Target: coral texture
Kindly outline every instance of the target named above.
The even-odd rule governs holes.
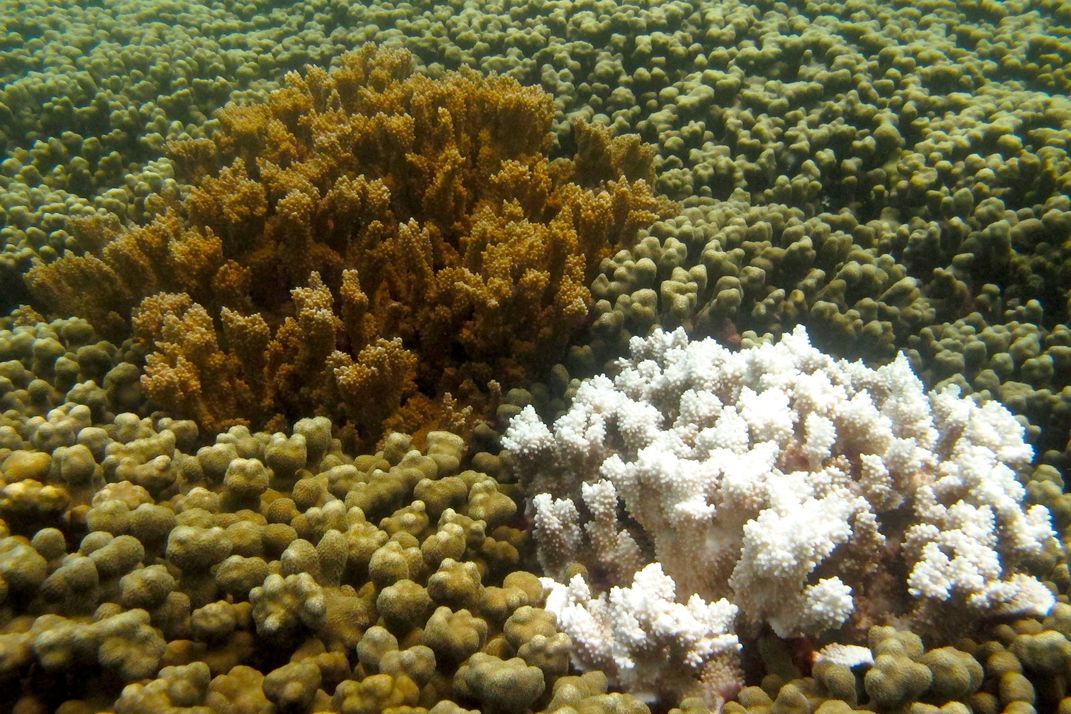
[[[725,681],[702,670],[708,655],[722,650],[702,644],[704,624],[711,639],[732,633],[723,616],[699,621],[687,631],[683,600],[691,614],[706,608],[739,608],[737,631],[754,634],[765,624],[781,637],[820,636],[838,628],[848,639],[871,623],[897,616],[928,624],[935,633],[990,614],[1046,614],[1054,603],[1053,593],[1023,568],[1054,535],[1045,506],[1024,506],[1025,490],[1015,475],[1033,457],[1020,425],[1003,406],[960,398],[953,387],[927,394],[903,357],[875,371],[858,362],[838,361],[813,348],[801,326],[778,342],[733,352],[710,340],[690,342],[682,330],[633,339],[614,379],[600,375],[581,384],[568,411],[548,429],[530,406],[512,420],[503,441],[529,494],[542,565],[558,582],[548,581],[561,627],[579,644],[575,656],[582,665],[617,672],[619,680],[680,690],[679,671],[691,671],[693,688],[725,687]],[[641,590],[659,591],[660,612],[647,618],[621,605]],[[675,647],[661,650],[663,656],[635,656],[672,627],[680,628]]]
[[[514,488],[468,466],[467,444],[454,433],[430,432],[423,450],[413,449],[410,437],[392,433],[381,450],[353,457],[342,451],[326,417],[298,421],[290,433],[252,432],[238,425],[198,449],[198,432],[193,422],[119,414],[96,422],[87,406],[67,402],[44,418],[25,418],[11,426],[12,409],[0,417],[0,703],[22,702],[14,710],[150,712],[192,707],[198,711],[304,711],[377,712],[404,706],[421,711],[458,702],[486,712],[538,711],[569,668],[569,639],[556,629],[553,616],[541,608],[543,593],[537,576],[521,569],[529,538],[515,524]],[[32,484],[64,494],[55,504],[44,498],[36,511],[22,505]],[[57,335],[71,341],[93,337],[82,320],[55,325]],[[479,461],[496,472],[503,469],[497,458],[485,452]],[[54,457],[39,449],[48,437]]]
[[[1028,564],[1059,600],[1048,616],[1003,616],[943,641],[938,632],[960,621],[896,619],[892,625],[833,634],[831,644],[739,632],[749,685],[723,706],[726,714],[886,712],[1071,713],[1071,662],[1069,432],[1071,425],[1071,4],[1063,0],[915,0],[911,3],[790,0],[553,0],[397,2],[328,0],[208,2],[0,0],[0,315],[31,298],[22,273],[67,255],[95,254],[170,207],[181,209],[138,240],[157,257],[162,239],[198,281],[218,262],[224,236],[190,235],[181,174],[236,191],[229,207],[254,197],[215,155],[223,104],[264,104],[286,72],[309,64],[338,67],[341,55],[369,41],[410,50],[421,72],[438,80],[466,67],[540,86],[554,98],[549,141],[556,156],[599,147],[601,126],[637,134],[658,148],[642,178],[686,207],[604,261],[593,284],[592,330],[574,335],[562,364],[503,393],[500,425],[530,402],[549,420],[567,410],[583,378],[602,372],[655,326],[748,349],[804,325],[819,350],[879,366],[903,352],[927,389],[956,385],[980,403],[995,399],[1017,416],[1038,459],[1022,476],[1029,502],[1047,505],[1060,537]],[[340,451],[324,421],[291,419],[295,428],[215,433],[166,417],[141,389],[145,355],[128,340],[101,341],[86,321],[24,308],[0,318],[0,711],[363,712],[451,714],[520,710],[591,714],[650,711],[597,670],[566,677],[571,644],[544,609],[536,576],[514,571],[527,561],[510,471],[487,452],[465,460],[466,449],[499,449],[485,428],[464,448],[453,439],[415,457],[397,436],[356,459]],[[343,292],[328,270],[319,279],[256,287],[282,296],[278,312],[217,304],[176,281],[143,309],[140,329],[160,335],[153,375],[175,408],[209,422],[256,401],[258,385],[235,381],[247,364],[260,365],[283,321],[294,317],[285,348],[326,332],[325,291],[338,318]],[[648,660],[703,652],[702,611],[637,557],[638,571],[612,591],[598,568],[568,568],[602,634],[584,653]],[[350,428],[377,430],[396,407],[382,389],[411,365],[390,336],[350,358],[377,367],[346,374]],[[144,289],[103,281],[91,288],[98,317],[126,336]],[[614,179],[604,168],[637,155],[635,140],[588,164],[586,181]],[[403,415],[463,414],[464,403],[411,398]],[[305,405],[309,359],[286,372],[287,387]],[[707,703],[689,697],[658,705],[672,714],[709,714]],[[300,218],[305,204],[270,195],[264,208]],[[236,270],[213,287],[235,299],[247,288]],[[883,514],[881,533],[900,532],[904,508]],[[128,260],[120,268],[156,282],[145,261]],[[683,667],[661,672],[670,689],[693,675]],[[905,577],[882,592],[909,602]],[[620,509],[643,554],[651,547]],[[614,628],[634,638],[616,650]],[[193,139],[168,159],[165,145]]]
[[[438,80],[412,73],[409,53],[367,46],[343,58],[337,70],[294,73],[264,103],[224,108],[214,140],[191,140],[173,145],[172,156],[195,183],[180,212],[166,212],[145,226],[108,234],[97,249],[33,269],[26,280],[36,298],[53,310],[84,315],[100,330],[121,335],[133,310],[133,332],[151,348],[143,385],[153,401],[212,430],[315,412],[347,420],[362,440],[377,440],[386,425],[417,428],[438,410],[449,420],[493,396],[495,380],[509,385],[561,353],[571,332],[585,321],[592,300],[587,286],[609,249],[629,245],[639,229],[667,211],[671,203],[651,196],[651,153],[631,136],[614,141],[603,127],[579,127],[575,160],[549,161],[551,99],[510,79],[455,72]],[[448,392],[461,401],[455,409],[438,402]]]

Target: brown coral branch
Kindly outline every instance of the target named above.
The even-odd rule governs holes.
[[[638,230],[671,210],[672,204],[651,194],[651,152],[634,138],[614,139],[606,128],[577,124],[577,158],[551,162],[553,101],[539,89],[465,70],[436,79],[413,73],[409,53],[367,46],[342,58],[337,69],[294,73],[263,103],[222,109],[212,141],[177,142],[168,149],[195,182],[182,207],[136,229],[94,232],[87,255],[67,257],[31,272],[28,283],[39,303],[54,310],[83,314],[100,328],[118,334],[137,305],[133,331],[151,349],[144,386],[156,403],[212,428],[231,423],[287,420],[311,412],[350,422],[362,441],[376,440],[387,420],[399,428],[421,429],[422,423],[396,424],[400,418],[439,413],[466,420],[492,406],[487,386],[492,379],[508,386],[557,360],[592,304],[588,286],[603,258],[634,240]],[[419,393],[429,405],[453,395],[449,408],[404,409]]]

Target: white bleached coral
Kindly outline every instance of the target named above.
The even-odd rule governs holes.
[[[651,563],[636,573],[630,585],[611,587],[610,592],[594,595],[582,575],[575,575],[566,587],[549,578],[542,579],[550,591],[546,608],[556,614],[560,628],[572,636],[577,657],[588,667],[616,674],[620,684],[638,696],[654,700],[661,691],[687,691],[696,677],[706,680],[705,692],[712,701],[735,693],[734,685],[740,678],[736,659],[741,644],[732,629],[738,608],[723,598],[710,604],[694,593],[683,603],[677,601],[674,581],[663,573],[658,563]],[[685,667],[667,668],[666,663],[681,662]]]
[[[530,406],[511,421],[504,443],[528,493],[543,565],[556,580],[551,599],[565,631],[577,642],[579,664],[615,672],[622,683],[658,681],[659,672],[681,669],[700,682],[702,658],[685,643],[697,633],[685,634],[675,655],[652,662],[618,653],[631,649],[621,620],[600,628],[615,598],[653,584],[652,563],[666,583],[650,622],[679,621],[674,609],[693,599],[738,608],[737,632],[753,632],[768,624],[780,637],[811,636],[888,617],[927,619],[946,611],[970,617],[993,613],[1047,613],[1054,601],[1049,590],[1020,566],[1053,536],[1048,510],[1040,506],[1024,507],[1025,492],[1015,473],[1033,457],[1019,423],[998,403],[979,405],[950,389],[927,394],[903,356],[878,369],[833,358],[812,347],[802,326],[778,342],[733,352],[710,340],[690,342],[682,330],[634,339],[614,378],[599,376],[580,384],[570,409],[548,429]],[[565,583],[579,563],[588,572]],[[726,637],[733,631],[722,629],[707,634]]]

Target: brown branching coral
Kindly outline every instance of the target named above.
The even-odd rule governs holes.
[[[669,210],[672,204],[651,194],[651,152],[633,137],[613,139],[607,129],[579,124],[576,159],[550,161],[552,101],[544,92],[509,79],[461,71],[436,80],[413,72],[408,52],[367,46],[349,55],[331,72],[313,68],[286,76],[286,85],[260,104],[224,108],[214,140],[179,143],[171,152],[195,182],[183,206],[143,227],[123,231],[92,251],[32,270],[27,282],[40,304],[85,316],[104,331],[122,332],[125,315],[135,312],[134,332],[153,349],[143,384],[152,399],[215,430],[238,421],[259,423],[313,411],[350,423],[362,440],[375,440],[390,415],[436,412],[403,408],[411,398],[439,400],[452,393],[451,414],[481,401],[492,379],[507,385],[559,358],[572,331],[585,320],[592,300],[588,287],[602,258],[633,241],[638,230]],[[416,430],[421,424],[394,424]]]
[[[145,299],[135,312],[133,320],[134,335],[151,343],[155,350],[147,356],[142,383],[151,399],[204,424],[212,424],[219,430],[242,422],[241,416],[253,412],[256,402],[248,383],[242,379],[242,363],[239,358],[244,344],[238,339],[230,352],[222,350],[212,318],[204,307],[194,302],[185,293],[158,293]]]

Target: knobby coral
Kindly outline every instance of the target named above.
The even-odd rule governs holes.
[[[285,85],[262,103],[224,108],[214,138],[173,144],[172,155],[194,184],[186,201],[146,225],[110,234],[89,222],[99,248],[32,269],[26,280],[37,301],[53,310],[81,314],[106,333],[123,334],[133,309],[132,331],[151,348],[143,384],[150,399],[213,430],[244,422],[265,423],[316,412],[347,421],[360,441],[375,440],[385,428],[419,428],[435,411],[464,415],[493,396],[498,381],[509,384],[560,356],[572,331],[585,322],[592,299],[587,286],[610,249],[630,244],[639,230],[672,207],[651,193],[651,152],[634,137],[612,139],[605,128],[580,125],[575,159],[550,160],[552,105],[549,95],[509,79],[459,71],[437,79],[414,73],[408,52],[367,46],[342,58],[337,69],[287,74]]]

